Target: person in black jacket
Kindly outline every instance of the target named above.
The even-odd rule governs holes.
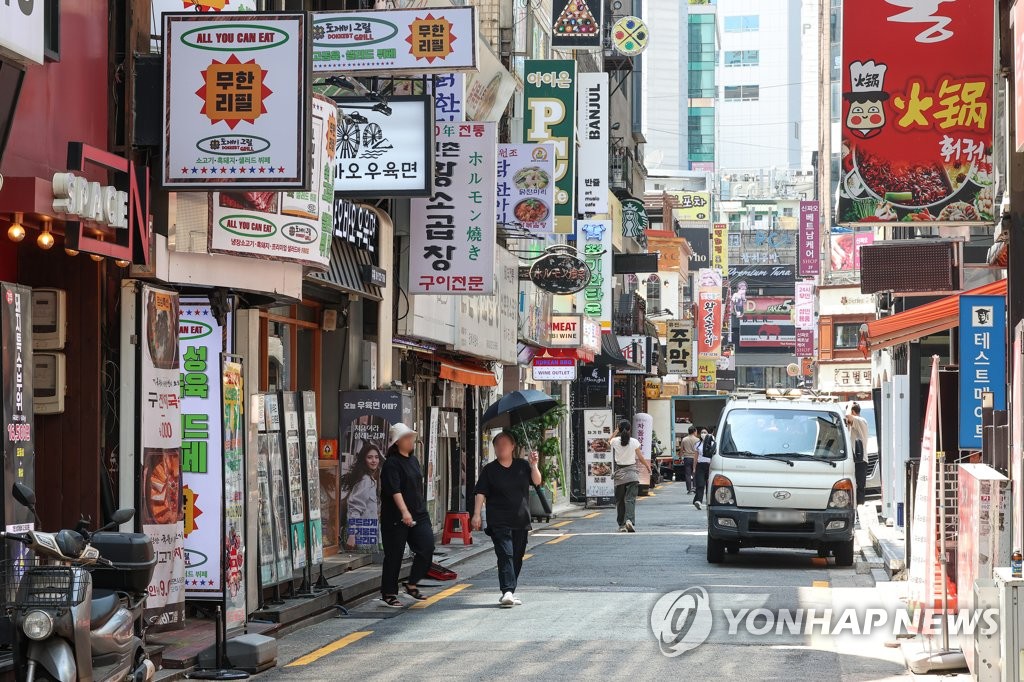
[[[381,604],[391,608],[400,608],[404,605],[398,598],[398,581],[406,543],[415,555],[408,579],[404,586],[405,594],[417,600],[427,599],[418,589],[418,584],[426,575],[430,567],[434,550],[434,538],[431,520],[426,510],[423,474],[418,460],[413,454],[416,432],[407,425],[399,423],[390,428],[388,454],[381,472],[381,503],[380,525],[384,555],[381,584]]]

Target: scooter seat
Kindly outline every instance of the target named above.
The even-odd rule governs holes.
[[[92,597],[90,619],[90,628],[94,630],[106,624],[117,611],[120,605],[120,601],[116,593],[110,590],[94,590]]]

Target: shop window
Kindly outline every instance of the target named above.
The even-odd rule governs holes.
[[[740,85],[736,86],[725,86],[724,91],[724,99],[727,101],[757,101],[759,98],[759,85]]]
[[[303,305],[281,306],[262,311],[260,316],[261,338],[261,355],[260,390],[264,392],[289,391],[312,391],[316,392],[318,411],[323,403],[320,399],[321,353],[321,334],[319,322],[321,310],[319,304],[305,301]]]
[[[47,61],[60,61],[60,0],[44,0],[44,56]]]
[[[858,347],[860,323],[838,323],[834,325],[834,348],[838,350],[856,350]]]
[[[646,291],[647,309],[650,314],[659,313],[662,309],[662,284],[660,278],[656,275],[652,274],[648,279],[646,283]]]

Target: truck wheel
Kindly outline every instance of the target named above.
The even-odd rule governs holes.
[[[843,567],[849,567],[853,565],[854,561],[854,542],[852,539],[846,542],[842,542],[834,544],[833,552],[835,557],[836,565]]]
[[[707,562],[713,564],[718,564],[724,562],[725,547],[724,542],[708,536],[707,539]]]

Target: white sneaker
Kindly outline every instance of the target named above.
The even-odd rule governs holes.
[[[634,525],[633,525],[632,521],[628,520],[627,520],[624,527],[625,527],[626,531],[630,533],[634,533],[635,531]]]
[[[512,602],[514,606],[521,606],[523,603],[519,596],[513,594],[512,598]]]
[[[499,601],[500,606],[504,608],[511,608],[514,604],[514,596],[512,592],[505,592]]]
[[[618,532],[620,533],[624,533],[628,532],[626,527],[625,525],[618,527]]]

